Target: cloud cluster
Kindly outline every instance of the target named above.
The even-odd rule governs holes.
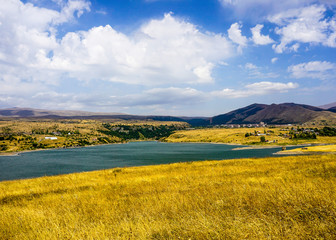
[[[208,83],[213,81],[212,71],[216,63],[226,59],[234,54],[234,49],[230,41],[226,39],[223,35],[199,31],[195,25],[176,18],[171,14],[166,14],[162,19],[152,20],[141,27],[133,35],[129,36],[117,31],[108,25],[95,27],[87,31],[70,32],[61,38],[57,38],[55,26],[72,20],[75,14],[78,18],[83,12],[89,10],[89,3],[82,0],[70,0],[58,11],[37,7],[29,3],[24,4],[18,0],[10,0],[0,5],[0,32],[1,36],[0,43],[0,71],[9,75],[13,72],[21,72],[20,79],[28,79],[33,82],[42,81],[48,84],[56,84],[59,79],[64,77],[87,81],[94,79],[104,80],[129,84],[152,85],[160,85],[168,83],[184,84]]]
[[[255,27],[251,28],[252,35],[252,39],[255,44],[260,45],[265,45],[270,44],[274,42],[268,35],[263,35],[261,34],[261,30],[264,26],[265,25],[257,24]]]
[[[127,94],[123,96],[113,96],[106,94],[71,94],[59,93],[50,91],[38,93],[32,97],[32,101],[40,101],[40,108],[77,109],[90,108],[94,109],[107,110],[111,108],[111,106],[117,109],[142,108],[156,109],[157,114],[160,109],[164,109],[163,114],[167,114],[168,109],[176,108],[182,105],[187,106],[194,106],[202,103],[220,98],[244,98],[254,96],[281,93],[287,92],[298,87],[298,84],[290,82],[289,83],[271,82],[264,81],[246,85],[243,90],[228,89],[228,88],[218,91],[213,91],[207,92],[188,87],[189,88],[179,88],[175,87],[161,88],[155,88],[132,94]],[[15,100],[19,103],[22,99]]]
[[[259,95],[263,95],[288,92],[288,91],[299,87],[300,86],[296,83],[290,82],[286,83],[274,82],[262,81],[264,82],[259,82],[251,84],[246,85],[244,90],[237,90],[226,88],[220,91],[216,91],[212,93],[214,95],[219,97],[230,98],[241,98]]]
[[[300,8],[308,6],[314,3],[321,4],[327,6],[336,6],[336,2],[333,0],[284,0],[280,1],[268,0],[218,0],[222,5],[222,6],[226,8],[230,8],[234,11],[235,15],[241,18],[250,18],[259,20],[263,20],[267,15],[273,15],[285,11],[289,9]]]
[[[254,27],[250,29],[252,34],[252,37],[248,39],[247,37],[242,35],[242,24],[238,23],[233,23],[230,27],[228,31],[228,35],[231,41],[237,44],[238,46],[238,52],[242,54],[242,49],[247,46],[250,41],[257,45],[267,45],[273,43],[274,41],[275,40],[271,39],[269,35],[265,35],[261,34],[261,30],[265,26],[261,24],[258,24]]]
[[[295,65],[288,66],[288,70],[294,78],[314,78],[322,80],[329,78],[334,77],[336,73],[336,63],[332,63],[327,61],[310,61],[312,62],[303,63]]]
[[[275,73],[269,72],[263,72],[261,67],[259,67],[251,63],[246,63],[244,67],[244,69],[248,71],[249,78],[267,79],[268,78],[275,78],[279,77],[279,75]]]
[[[238,23],[233,23],[235,24],[232,24],[228,31],[228,35],[231,40],[235,43],[239,45],[239,49],[238,47],[239,52],[241,52],[243,47],[247,46],[248,40],[245,36],[242,35],[241,30],[242,25]]]
[[[55,49],[59,48],[59,43],[56,37],[56,27],[61,24],[73,20],[73,14],[79,16],[85,11],[90,11],[88,2],[81,0],[71,0],[67,2],[60,11],[37,7],[30,3],[25,4],[18,0],[3,1],[0,5],[0,70],[1,72],[0,81],[11,81],[16,82],[20,79],[26,82],[48,82],[52,84],[56,81],[58,75],[51,71],[45,71],[44,66],[39,65],[39,60],[50,54]]]
[[[269,17],[268,20],[278,26],[275,31],[280,37],[280,44],[272,46],[277,53],[281,53],[287,50],[298,51],[299,43],[320,44],[330,47],[336,47],[336,18],[326,19],[325,15],[327,8],[323,5],[312,5],[307,7],[297,8],[288,10]]]
[[[142,26],[132,37],[116,31],[108,25],[104,27],[96,27],[87,32],[71,33],[67,34],[62,40],[59,50],[54,51],[54,56],[51,63],[61,67],[62,62],[76,70],[71,73],[71,76],[81,79],[96,77],[114,82],[120,82],[130,84],[157,85],[168,83],[208,83],[213,81],[211,74],[215,63],[233,55],[234,51],[229,41],[223,35],[208,33],[202,33],[192,24],[175,18],[170,14],[166,14],[163,19],[153,20]]]
[[[87,31],[69,32],[62,36],[58,35],[57,30],[60,25],[71,23],[86,11],[90,11],[90,3],[84,0],[60,0],[55,2],[61,7],[58,11],[36,6],[31,3],[23,3],[18,0],[10,0],[0,4],[0,102],[1,106],[33,106],[43,108],[107,110],[111,108],[122,109],[137,106],[150,106],[182,104],[202,102],[205,94],[193,88],[186,88],[185,85],[194,85],[214,82],[212,74],[215,67],[235,54],[235,49],[231,41],[221,34],[200,31],[195,25],[175,17],[170,12],[160,19],[155,19],[145,23],[131,35],[127,35],[114,29],[110,25],[93,27]],[[62,89],[58,86],[69,80],[69,87],[75,86],[79,80],[84,84],[93,80],[111,82],[110,86],[114,83],[122,83],[122,88],[114,92],[112,86],[110,94],[106,88],[104,93],[97,94],[97,89],[92,89],[91,93],[81,94],[75,89]],[[145,91],[135,94],[127,94],[127,84],[146,86]],[[123,96],[110,96],[117,92]]]
[[[303,1],[298,1],[286,0],[282,1],[250,0],[220,0],[224,7],[232,7],[244,16],[248,10],[250,16],[259,12],[264,17],[257,20],[265,21],[265,20],[277,26],[274,31],[280,38],[280,42],[277,43],[267,35],[262,35],[261,31],[264,26],[263,24],[257,24],[255,27],[251,28],[252,36],[251,40],[257,45],[265,45],[273,43],[273,48],[276,53],[282,53],[286,51],[298,51],[300,44],[306,44],[315,45],[320,44],[329,47],[336,47],[336,17],[327,17],[328,7],[336,7],[336,1],[325,0],[315,1],[311,0]],[[234,42],[239,44],[239,50],[247,46],[248,40],[241,32],[242,25],[238,23],[234,23],[229,30],[229,38]]]

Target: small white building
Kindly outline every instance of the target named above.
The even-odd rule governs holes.
[[[57,140],[57,137],[45,137],[45,140]]]

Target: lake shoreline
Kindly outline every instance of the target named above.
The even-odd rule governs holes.
[[[85,148],[99,146],[113,145],[118,144],[126,144],[130,142],[125,142],[123,143],[115,143],[101,144],[91,145],[81,146],[65,147],[53,148],[41,149],[27,150],[11,152],[0,152],[0,157],[3,156],[18,156],[23,153],[37,152],[42,151],[56,150],[67,149],[74,149]]]
[[[85,148],[89,147],[102,146],[120,144],[127,144],[135,142],[150,142],[169,143],[174,143],[180,144],[178,143],[189,144],[216,144],[221,145],[236,146],[240,146],[242,147],[233,148],[232,150],[236,151],[243,150],[250,150],[278,148],[284,147],[280,145],[247,145],[236,143],[232,143],[210,142],[170,142],[155,140],[133,140],[131,141],[119,143],[113,143],[90,145],[84,146],[64,147],[56,148],[40,149],[28,150],[13,152],[0,152],[0,157],[5,156],[20,156],[20,154],[32,152],[45,151],[51,150],[68,149]],[[300,145],[285,145],[285,147],[296,147],[309,146],[312,144],[304,144]]]
[[[67,173],[97,170],[132,166],[155,165],[168,164],[178,162],[189,162],[209,160],[222,160],[231,159],[271,157],[273,153],[281,149],[275,149],[236,151],[232,151],[233,148],[240,147],[222,144],[178,143],[169,143],[154,141],[138,141],[136,142],[130,142],[126,144],[106,144],[100,147],[100,145],[68,149],[48,149],[28,151],[22,151],[14,153],[10,153],[0,158],[1,167],[0,172],[0,181],[6,180],[37,177],[48,175],[57,175]]]
[[[266,146],[268,145],[263,146],[259,146],[247,145],[248,147],[235,148],[231,150],[240,150],[257,149],[267,149],[272,148],[293,147],[304,147],[313,145],[311,144],[302,144],[300,145],[272,145]]]
[[[73,149],[84,148],[100,146],[112,145],[121,144],[126,144],[138,142],[150,142],[169,143],[177,143],[175,142],[167,142],[156,140],[132,140],[130,141],[118,143],[108,143],[92,145],[81,146],[65,147],[54,148],[40,149],[28,150],[9,152],[0,152],[0,157],[5,156],[20,156],[20,154],[33,152],[44,151],[52,150],[67,149]],[[179,143],[188,143],[192,144],[197,143],[214,144],[233,145],[239,145],[243,146],[242,144],[238,144],[222,143],[202,142],[176,142]]]

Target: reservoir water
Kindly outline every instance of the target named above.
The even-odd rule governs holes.
[[[281,150],[281,148],[251,149],[241,150],[231,150],[237,147],[243,146],[237,146],[221,144],[193,143],[172,143],[150,142],[133,142],[125,144],[114,144],[80,148],[58,149],[22,153],[17,156],[0,156],[0,181],[7,180],[20,179],[79,172],[113,168],[118,167],[137,166],[163,164],[181,162],[207,160],[215,160],[272,156],[273,153]]]

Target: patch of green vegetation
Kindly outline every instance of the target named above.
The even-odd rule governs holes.
[[[124,140],[138,140],[153,139],[158,140],[162,138],[170,136],[174,131],[179,130],[184,128],[183,126],[179,125],[160,125],[156,126],[148,125],[112,125],[108,123],[103,124],[103,125],[106,130],[98,130],[102,133],[106,135],[116,136],[117,137]]]
[[[326,127],[323,128],[319,130],[320,129],[316,129],[321,136],[336,136],[336,128]]]
[[[292,137],[294,139],[317,139],[317,137],[315,133],[306,132],[302,132],[297,134],[295,132]]]

